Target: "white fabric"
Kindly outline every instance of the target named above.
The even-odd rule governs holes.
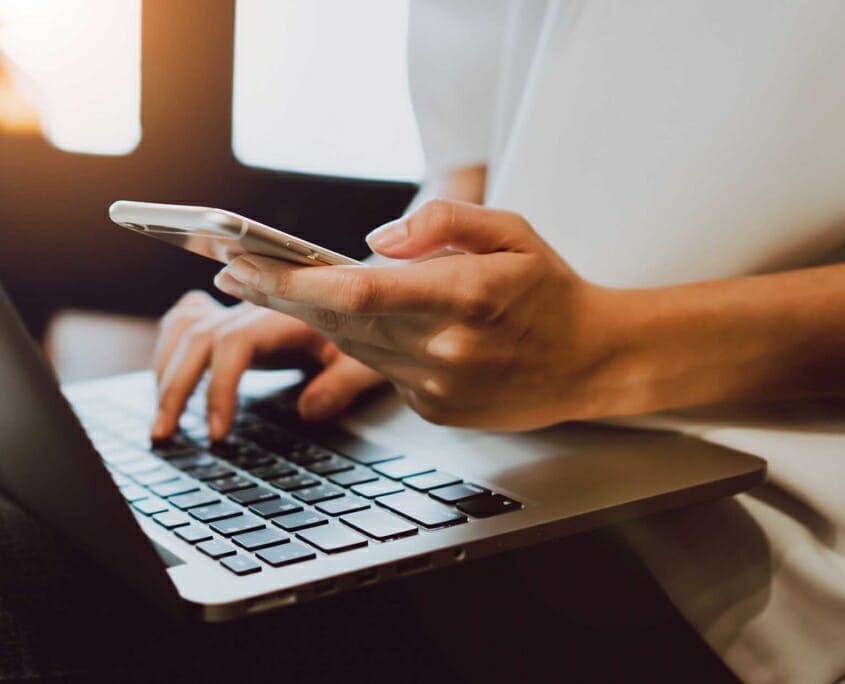
[[[451,168],[484,163],[488,155],[491,131],[490,113],[493,108],[496,87],[497,71],[505,5],[504,0],[428,0],[411,4],[409,14],[408,54],[409,78],[413,84],[411,94],[426,160],[427,172],[432,173]]]
[[[845,238],[845,3],[837,0],[798,3],[791,0],[685,0],[636,2],[532,0],[511,3],[505,13],[497,3],[483,22],[475,22],[462,0],[415,0],[411,26],[412,92],[427,151],[436,167],[483,159],[489,164],[487,203],[521,212],[582,275],[604,284],[629,287],[668,284],[790,268],[826,258]],[[769,459],[771,482],[757,493],[736,498],[724,518],[735,526],[709,526],[727,503],[690,510],[647,530],[634,526],[631,539],[684,615],[739,675],[747,681],[826,682],[845,675],[845,560],[840,539],[845,519],[845,423],[830,424],[827,435],[802,427],[785,434],[770,423],[728,429],[711,422],[707,429],[674,418],[661,424],[672,429],[693,429],[705,438],[741,446]],[[440,45],[431,69],[422,45]],[[450,72],[461,76],[454,86],[445,82]],[[414,24],[414,18],[427,12],[430,20]]]

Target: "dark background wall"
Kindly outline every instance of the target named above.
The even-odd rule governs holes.
[[[0,280],[18,305],[32,331],[39,336],[51,312],[67,306],[157,316],[187,288],[209,288],[216,265],[120,229],[108,222],[107,207],[117,198],[217,206],[243,213],[355,257],[366,253],[362,238],[371,228],[400,214],[415,191],[412,185],[290,174],[245,167],[234,158],[231,145],[234,30],[234,0],[144,0],[142,26],[142,143],[130,156],[118,157],[72,154],[57,149],[37,136],[0,135]]]

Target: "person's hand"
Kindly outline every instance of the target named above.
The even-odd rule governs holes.
[[[340,352],[338,348],[305,323],[285,315],[245,303],[226,308],[203,291],[193,291],[183,296],[162,319],[154,359],[159,389],[158,413],[152,432],[153,439],[163,439],[172,435],[187,401],[206,370],[210,370],[207,400],[210,439],[220,439],[228,432],[236,412],[238,383],[244,371],[255,362],[272,360],[275,365],[285,365],[286,358],[305,354],[319,361],[325,368],[308,383],[298,400],[298,411],[307,419],[327,419],[340,412],[361,392],[384,381],[381,375]]]
[[[367,241],[375,251],[390,258],[412,260],[449,248],[452,254],[427,261],[389,266],[299,267],[272,259],[245,255],[220,271],[214,282],[223,292],[294,316],[334,341],[341,350],[386,375],[413,409],[431,422],[497,429],[527,429],[571,419],[605,414],[611,409],[616,383],[627,380],[612,368],[620,338],[616,292],[593,285],[578,276],[520,215],[465,203],[438,200],[370,234]]]

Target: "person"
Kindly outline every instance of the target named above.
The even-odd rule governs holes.
[[[366,240],[374,253],[391,261],[358,267],[304,268],[248,254],[220,271],[215,286],[245,302],[228,309],[203,293],[187,293],[163,319],[155,361],[160,390],[154,438],[169,436],[201,375],[209,370],[208,417],[211,438],[223,438],[233,421],[239,376],[256,360],[282,351],[307,353],[324,366],[299,397],[299,412],[307,419],[331,419],[369,387],[389,382],[412,409],[434,423],[494,430],[527,430],[571,420],[596,419],[723,402],[842,395],[845,383],[845,264],[821,264],[845,238],[845,91],[842,87],[844,5],[833,1],[804,5],[758,0],[645,4],[421,0],[411,5],[409,61],[413,96],[429,173],[408,214],[371,232]],[[739,674],[753,679],[796,657],[761,645],[760,626],[744,647],[740,628],[722,653]],[[838,625],[845,596],[839,589],[808,641],[818,643],[816,673],[843,675],[842,649],[827,648],[825,628]],[[842,574],[830,568],[827,579],[810,583],[829,589]],[[775,630],[782,641],[794,634],[781,621]]]

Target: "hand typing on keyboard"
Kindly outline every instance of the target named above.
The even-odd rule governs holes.
[[[284,314],[260,308],[248,303],[225,307],[203,291],[193,291],[184,295],[162,319],[154,360],[159,390],[158,414],[152,432],[153,439],[169,438],[175,431],[187,401],[206,370],[210,370],[207,403],[209,434],[212,439],[222,439],[230,428],[237,408],[237,388],[240,377],[253,363],[284,362],[306,355],[323,364],[324,368],[303,391],[298,402],[298,410],[305,419],[327,419],[340,412],[361,392],[384,381],[380,374],[347,355],[305,323]]]

